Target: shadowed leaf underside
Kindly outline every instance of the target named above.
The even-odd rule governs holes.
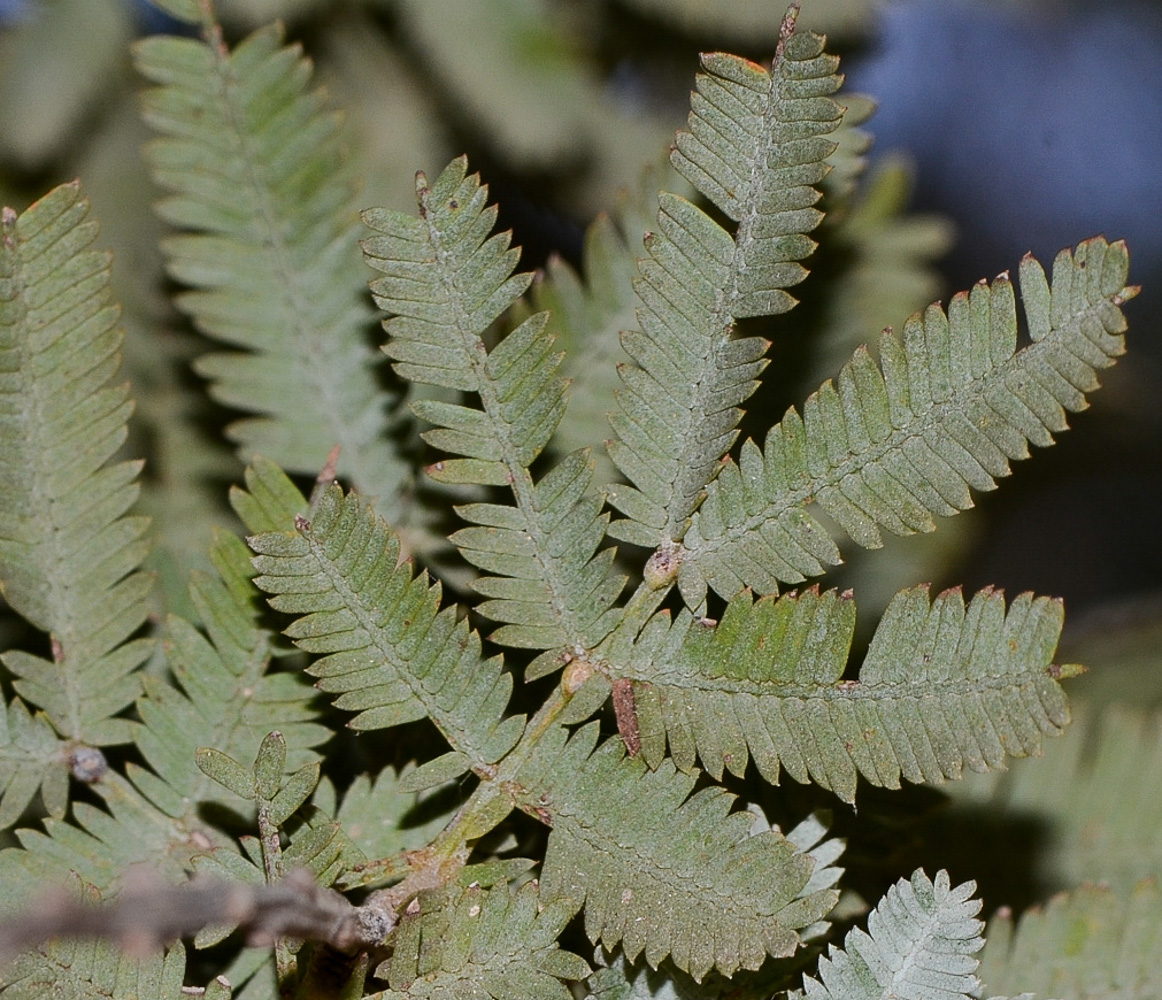
[[[800,942],[796,932],[820,919],[834,905],[835,893],[828,889],[806,893],[814,861],[773,830],[751,836],[752,814],[730,811],[736,798],[717,786],[694,792],[695,776],[679,773],[668,760],[653,772],[640,761],[626,756],[621,739],[608,740],[595,749],[598,727],[591,723],[566,742],[564,729],[547,735],[519,777],[518,805],[552,826],[542,877],[542,898],[584,901],[585,928],[591,940],[612,947],[619,944],[631,961],[642,952],[653,966],[666,957],[699,980],[714,967],[728,976],[739,968],[756,969],[768,955],[790,955]]]
[[[350,724],[357,729],[384,728],[429,716],[454,748],[442,763],[437,780],[446,780],[473,767],[494,763],[510,750],[523,729],[523,717],[503,717],[511,691],[511,676],[502,669],[500,657],[483,658],[479,638],[450,606],[440,610],[441,586],[429,584],[426,572],[414,577],[410,562],[400,562],[400,541],[364,499],[334,486],[323,493],[307,517],[299,517],[294,532],[267,532],[250,538],[258,573],[255,584],[269,594],[272,607],[299,617],[286,631],[299,647],[318,656],[308,668],[321,690],[337,696],[335,706],[358,713]]]

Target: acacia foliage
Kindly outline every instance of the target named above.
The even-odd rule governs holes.
[[[484,186],[462,157],[415,185],[416,212],[368,209],[362,248],[394,378],[410,385],[408,418],[369,349],[346,147],[304,60],[269,27],[230,48],[209,5],[170,0],[169,10],[196,23],[202,37],[150,39],[136,51],[150,90],[144,116],[161,135],[149,155],[171,233],[164,243],[179,305],[207,338],[239,347],[197,361],[216,398],[252,413],[228,429],[251,463],[231,502],[247,536],[217,535],[207,570],[190,576],[190,615],[168,617],[160,650],[143,634],[152,578],[141,570],[148,524],[131,513],[140,463],[116,459],[133,407],[126,387],[109,384],[121,361],[117,309],[78,184],[59,186],[22,214],[5,208],[0,253],[1,580],[8,603],[52,654],[4,653],[15,691],[0,719],[0,819],[18,824],[38,792],[48,818],[25,820],[0,858],[10,893],[76,872],[90,894],[116,896],[125,866],[151,858],[173,878],[193,867],[248,884],[278,881],[302,864],[325,885],[377,889],[358,908],[391,951],[366,983],[367,961],[337,972],[347,996],[562,997],[582,979],[597,993],[644,989],[653,997],[689,979],[718,995],[779,959],[806,961],[838,899],[840,845],[813,819],[784,834],[723,785],[753,763],[767,785],[788,776],[855,803],[860,781],[893,789],[1005,768],[1069,722],[1061,681],[1077,671],[1054,662],[1062,607],[1047,597],[906,588],[888,606],[857,676],[848,676],[855,596],[816,586],[779,594],[840,562],[828,521],[867,548],[967,508],[1034,445],[1049,445],[1123,348],[1126,248],[1097,237],[1059,254],[1050,279],[1032,258],[1019,265],[1025,336],[1007,275],[916,314],[852,360],[756,444],[736,442],[743,407],[767,365],[765,336],[736,334],[737,321],[777,318],[795,307],[833,164],[858,183],[835,56],[788,11],[769,68],[723,53],[707,54],[670,162],[694,191],[662,193],[640,263],[630,240],[595,238],[592,255],[616,280],[533,291]],[[979,931],[972,886],[917,872],[891,889],[859,929],[814,964],[802,995],[944,997],[974,994]],[[29,952],[5,972],[10,989],[161,995],[182,977],[184,946],[147,963],[70,943]],[[570,367],[587,363],[586,323],[608,357],[608,317],[638,301],[617,376],[588,380],[609,398],[613,482],[602,485],[589,447],[569,449]],[[462,526],[448,535],[482,600],[467,611],[414,556],[431,514],[410,492],[409,419],[437,458],[424,470]],[[374,759],[377,776],[336,792],[339,764],[318,748],[340,721],[364,733],[430,721],[403,770]],[[328,957],[277,940],[272,963],[239,951],[223,971],[247,998],[315,988]],[[597,974],[562,935],[575,915],[591,941],[621,955]],[[609,297],[572,310],[568,360],[540,303],[568,298]],[[324,469],[308,500],[263,450],[293,471]],[[516,663],[548,693],[540,705],[513,692]],[[141,759],[110,769],[101,748],[131,741]],[[195,947],[219,943],[225,927],[196,928]],[[660,980],[631,972],[637,958],[663,970]],[[416,811],[417,842],[400,821]]]

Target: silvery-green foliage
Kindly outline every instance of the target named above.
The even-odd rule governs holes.
[[[209,3],[165,0],[168,12],[197,24],[200,38],[152,38],[137,46],[146,118],[160,135],[147,153],[173,234],[163,244],[179,307],[221,350],[196,362],[214,397],[250,414],[227,429],[251,463],[230,498],[246,540],[220,531],[189,585],[189,614],[148,623],[147,521],[133,513],[140,463],[118,457],[132,413],[130,390],[115,383],[122,340],[95,225],[77,183],[57,187],[24,213],[4,209],[0,248],[0,587],[32,639],[2,656],[10,686],[0,717],[0,822],[19,827],[0,854],[4,903],[70,878],[91,894],[115,898],[127,866],[147,860],[174,881],[193,870],[259,886],[300,866],[379,913],[390,937],[353,964],[280,939],[273,959],[244,949],[197,956],[198,976],[213,962],[249,1000],[292,994],[442,998],[719,997],[753,972],[799,998],[943,1000],[976,994],[981,930],[973,887],[919,871],[892,887],[841,947],[829,921],[843,887],[843,842],[811,808],[783,827],[755,818],[785,774],[846,810],[866,783],[890,789],[1003,770],[1070,722],[1062,683],[1079,669],[1055,661],[1063,607],[1049,597],[908,587],[889,603],[858,671],[850,666],[857,595],[809,583],[839,561],[842,534],[868,549],[968,508],[1035,445],[1049,445],[1123,349],[1127,249],[1099,237],[1060,252],[1049,275],[1030,257],[1019,265],[1021,308],[1007,274],[904,319],[768,431],[764,445],[736,442],[744,405],[768,364],[765,336],[736,334],[740,319],[777,326],[807,272],[827,198],[856,198],[865,138],[847,122],[837,58],[788,11],[767,67],[721,52],[706,55],[670,162],[688,188],[639,198],[591,232],[583,279],[557,263],[538,289],[464,156],[415,183],[416,212],[366,209],[360,263],[353,163],[308,63],[270,27],[230,47]],[[1089,890],[997,931],[987,968],[1005,990],[1026,949],[1058,950],[1075,912],[1099,929],[1068,962],[1028,967],[1032,986],[1053,990],[1105,971],[1102,997],[1141,982],[1157,898],[1146,883],[1124,921],[1107,920],[1111,897]],[[1,975],[10,995],[168,997],[184,987],[187,946],[141,961],[94,944],[63,941],[20,956]],[[424,472],[462,500],[447,512],[425,508],[402,434],[392,377],[423,387],[410,406],[435,459]],[[466,609],[419,559],[436,513],[463,521],[449,536],[482,600]],[[434,62],[454,51],[436,37],[452,6],[400,4],[401,22]],[[472,8],[486,25],[508,10],[551,39],[547,7],[498,1]],[[860,289],[838,283],[832,318],[863,316]],[[695,6],[634,2],[645,13],[696,24]],[[1122,721],[1110,730],[1156,756],[1156,739]],[[194,951],[221,943],[229,927],[192,927]],[[570,62],[537,76],[583,93]],[[308,499],[278,465],[320,475]],[[367,343],[374,304],[381,311],[383,362]],[[744,24],[758,6],[737,2],[721,24]],[[608,463],[593,459],[609,411]],[[227,996],[233,986],[213,977],[205,995]],[[584,936],[605,950],[594,972]]]
[[[947,871],[940,871],[933,882],[919,869],[908,880],[900,879],[869,914],[866,932],[858,927],[847,934],[842,949],[832,945],[826,957],[820,959],[818,977],[805,977],[803,991],[790,994],[797,1000],[871,1000],[886,997],[915,1000],[939,997],[967,999],[976,995],[980,984],[974,973],[978,965],[976,954],[983,945],[983,923],[975,918],[981,907],[981,900],[973,898],[975,883],[969,882],[952,888]]]

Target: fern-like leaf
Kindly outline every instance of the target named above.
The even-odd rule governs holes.
[[[1070,717],[1052,660],[1062,623],[1061,602],[1022,593],[1006,612],[1003,593],[981,590],[966,607],[959,589],[944,592],[930,602],[925,586],[898,593],[879,624],[858,681],[841,681],[855,624],[855,610],[850,594],[808,592],[752,602],[749,593],[736,596],[717,625],[682,611],[671,625],[667,615],[656,616],[644,629],[624,662],[612,665],[613,674],[632,681],[632,697],[643,758],[653,768],[663,763],[666,746],[679,769],[692,770],[697,756],[716,779],[725,769],[742,776],[750,756],[766,780],[777,783],[781,767],[795,779],[829,788],[846,801],[854,801],[857,773],[876,785],[899,788],[901,777],[913,782],[938,782],[959,778],[964,770],[1003,769],[1006,756],[1039,753],[1043,735],[1059,733]]]
[[[971,1000],[981,984],[974,974],[979,962],[975,955],[983,947],[983,923],[976,918],[982,902],[972,897],[977,885],[971,881],[952,888],[947,871],[940,871],[933,882],[919,868],[909,880],[900,879],[886,894],[868,917],[868,930],[854,929],[846,936],[843,950],[832,945],[828,957],[820,957],[818,978],[804,977],[804,990],[790,993],[792,1000],[881,1000],[886,997],[902,1000],[932,1000],[933,996],[950,1000]]]
[[[66,997],[70,1000],[178,1000],[188,993],[184,986],[186,959],[184,946],[180,942],[165,953],[139,958],[130,955],[113,943],[103,941],[70,939],[52,941],[39,949],[19,956],[0,973],[0,991],[11,1000],[42,1000],[46,997]],[[204,993],[207,1000],[229,1000],[230,990],[219,985]]]
[[[50,816],[59,819],[64,816],[68,802],[68,772],[64,764],[66,754],[59,740],[43,714],[31,715],[20,698],[13,698],[6,710],[0,709],[0,829],[5,829],[16,822],[39,790],[44,805]]]
[[[75,824],[46,819],[43,832],[33,829],[16,831],[21,847],[0,851],[0,878],[15,895],[27,894],[74,871],[103,893],[114,887],[127,867],[145,861],[174,878],[184,877],[194,856],[215,853],[229,842],[200,815],[199,806],[222,795],[194,765],[194,749],[209,742],[249,759],[257,743],[274,727],[283,731],[292,747],[294,765],[314,757],[309,748],[325,739],[329,731],[313,722],[313,692],[294,673],[267,674],[271,634],[258,627],[252,567],[240,541],[222,536],[211,555],[219,575],[195,574],[190,595],[205,627],[206,635],[182,619],[171,618],[166,651],[178,687],[155,676],[147,676],[137,707],[143,724],[132,724],[133,739],[152,770],[129,763],[126,780],[112,770],[103,769],[92,789],[104,800],[104,810],[82,801],[74,805]],[[249,524],[260,529],[290,523],[306,503],[281,471],[262,461],[245,476],[249,492],[235,491],[235,507]]]
[[[419,896],[417,910],[405,913],[395,937],[394,951],[385,973],[390,988],[374,996],[389,1000],[405,997],[424,997],[469,1000],[485,997],[501,1000],[518,997],[534,1000],[569,1000],[571,993],[561,980],[580,980],[590,973],[589,965],[577,955],[558,949],[556,940],[575,909],[562,899],[542,906],[536,882],[528,882],[515,891],[503,883],[491,888],[453,886]]]
[[[174,817],[187,816],[203,802],[222,799],[222,791],[195,766],[195,750],[206,745],[240,759],[251,759],[265,736],[274,729],[282,733],[291,749],[287,767],[297,767],[317,756],[309,750],[328,739],[330,730],[317,721],[311,702],[318,696],[298,672],[269,672],[272,634],[258,625],[257,593],[250,583],[249,552],[236,537],[223,534],[216,538],[211,554],[219,575],[194,573],[189,593],[206,635],[182,618],[172,615],[167,624],[166,644],[167,663],[180,688],[153,676],[145,679],[145,695],[137,703],[143,724],[134,739],[153,772],[131,769],[135,783],[163,810]]]
[[[834,904],[837,895],[829,888],[804,895],[813,867],[813,860],[773,830],[751,836],[752,815],[730,811],[736,798],[717,786],[692,794],[696,778],[676,771],[668,761],[654,771],[625,754],[623,742],[615,737],[596,748],[597,724],[589,724],[567,741],[562,728],[544,736],[533,760],[519,774],[518,806],[552,826],[542,878],[542,898],[584,903],[586,930],[592,941],[621,946],[630,961],[643,952],[652,966],[669,956],[676,966],[700,980],[712,967],[727,975],[739,968],[757,968],[768,955],[791,955],[800,941],[796,932],[820,919]],[[708,925],[706,913],[716,914]]]
[[[1022,990],[1040,997],[1075,997],[1090,1000],[1117,1000],[1155,997],[1162,994],[1162,966],[1157,959],[1162,952],[1162,894],[1155,879],[1145,879],[1132,888],[1116,890],[1104,885],[1090,885],[1054,897],[1048,904],[1025,912],[1015,927],[1011,914],[1004,913],[989,921],[979,974],[990,995],[997,992],[1013,995]]]
[[[440,608],[441,587],[429,584],[426,572],[414,577],[410,563],[400,563],[400,541],[364,499],[334,486],[322,494],[308,517],[298,517],[294,531],[263,533],[250,538],[259,574],[254,583],[269,594],[273,608],[300,616],[286,631],[305,652],[323,654],[308,667],[323,691],[340,696],[334,701],[338,708],[359,712],[349,725],[358,730],[393,726],[429,716],[452,745],[453,753],[441,761],[434,783],[497,761],[513,747],[523,728],[523,716],[503,718],[513,683],[498,657],[484,659],[478,635],[457,618],[455,607]]]
[[[838,549],[808,508],[814,502],[859,544],[873,549],[881,544],[880,527],[901,535],[934,529],[934,515],[949,516],[972,506],[970,489],[989,490],[1010,471],[1010,462],[1028,457],[1028,442],[1047,447],[1067,427],[1065,412],[1086,408],[1085,394],[1097,388],[1096,370],[1110,366],[1124,350],[1125,321],[1120,306],[1138,290],[1125,284],[1129,259],[1124,243],[1109,244],[1099,236],[1057,255],[1050,286],[1040,265],[1029,255],[1020,266],[1021,292],[1031,343],[1017,351],[1018,323],[1014,291],[1007,274],[953,297],[947,313],[936,304],[908,320],[901,337],[887,330],[880,339],[880,365],[860,348],[839,375],[807,400],[802,417],[792,408],[768,435],[763,452],[748,441],[737,465],[729,462],[711,488],[686,538],[678,582],[688,603],[698,606],[708,584],[728,598],[746,585],[761,593],[775,592],[779,581],[796,583],[840,561]]]
[[[617,613],[612,608],[624,580],[611,572],[613,550],[596,551],[606,533],[600,498],[591,490],[592,466],[586,453],[573,453],[535,485],[528,467],[547,444],[565,411],[567,382],[558,373],[561,357],[544,331],[546,315],[534,314],[489,351],[481,338],[491,323],[527,289],[531,276],[512,273],[518,256],[505,233],[490,237],[497,211],[487,204],[487,191],[462,158],[452,162],[431,187],[421,173],[416,180],[420,218],[380,209],[363,214],[375,235],[364,241],[366,260],[383,275],[371,283],[376,302],[391,317],[383,323],[391,339],[384,349],[395,360],[398,373],[411,380],[477,393],[481,409],[434,400],[417,401],[412,409],[437,426],[423,435],[430,444],[460,457],[437,463],[427,471],[439,481],[512,487],[516,507],[482,503],[463,505],[457,513],[476,524],[451,536],[467,560],[492,574],[473,583],[488,599],[478,610],[505,624],[492,637],[500,643],[531,648],[593,647],[611,630]]]
[[[136,670],[152,650],[150,640],[126,641],[145,621],[152,577],[136,570],[147,551],[145,518],[123,516],[137,497],[140,462],[107,463],[125,440],[131,406],[126,385],[108,385],[119,368],[122,334],[109,287],[109,255],[90,248],[98,232],[76,182],[56,188],[20,216],[5,207],[0,232],[0,500],[5,513],[0,546],[0,585],[10,606],[51,638],[52,660],[21,651],[5,652],[2,663],[15,675],[14,688],[29,702],[39,707],[62,737],[85,744],[124,743],[129,737],[129,722],[112,717],[133,702],[141,687]]]
[[[611,488],[610,501],[630,519],[613,525],[617,537],[653,547],[680,540],[720,461],[735,439],[740,404],[755,390],[767,344],[759,337],[730,340],[736,318],[785,312],[796,302],[784,289],[802,280],[807,272],[798,262],[813,251],[815,244],[807,235],[823,216],[814,206],[834,143],[827,137],[839,124],[843,110],[829,95],[840,87],[836,58],[823,54],[823,38],[809,33],[793,34],[796,9],[785,19],[771,71],[738,57],[718,53],[704,56],[687,132],[679,134],[670,162],[738,226],[734,237],[691,203],[672,195],[661,196],[657,232],[646,237],[649,258],[641,262],[636,287],[642,305],[639,332],[625,334],[622,343],[637,365],[623,367],[618,411],[610,418],[618,439],[610,445],[610,456],[634,486]]]
[[[147,149],[156,181],[173,194],[157,206],[163,218],[188,232],[164,241],[171,275],[194,290],[178,296],[178,304],[207,336],[245,350],[204,356],[196,364],[221,402],[258,416],[234,423],[229,430],[248,457],[259,451],[295,472],[318,472],[335,444],[342,446],[338,469],[395,517],[407,472],[386,436],[390,398],[377,386],[373,352],[367,339],[371,314],[362,300],[365,287],[358,260],[349,254],[357,225],[351,172],[345,160],[337,115],[325,111],[320,93],[309,91],[310,69],[297,47],[284,47],[280,28],[261,29],[230,52],[212,27],[207,42],[171,37],[145,39],[135,50],[138,69],[159,87],[145,94],[145,118],[162,136]]]

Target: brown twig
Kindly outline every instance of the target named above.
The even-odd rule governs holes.
[[[133,954],[143,954],[179,938],[191,936],[207,926],[236,925],[251,946],[268,947],[283,937],[321,942],[346,953],[378,945],[394,926],[394,919],[378,910],[356,907],[340,894],[317,884],[309,871],[297,868],[276,884],[261,885],[227,882],[199,875],[183,886],[168,885],[153,873],[130,872],[126,877],[124,887],[115,900],[101,905],[87,905],[63,889],[47,894],[26,910],[0,921],[0,962],[55,937],[98,938],[111,941]]]

